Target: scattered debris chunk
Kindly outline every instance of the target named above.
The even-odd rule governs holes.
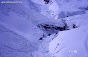
[[[39,40],[43,40],[42,36]]]
[[[48,4],[50,0],[44,0],[46,5],[47,4]]]
[[[73,28],[77,28],[78,27],[74,24],[73,23]]]

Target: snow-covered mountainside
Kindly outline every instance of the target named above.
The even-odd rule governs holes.
[[[86,14],[77,16],[70,17],[72,18],[69,17],[68,21],[71,22],[73,22],[68,24],[70,24],[70,27],[72,23],[74,23],[78,25],[78,27],[67,31],[63,31],[59,32],[57,37],[53,40],[50,42],[49,48],[50,52],[52,55],[52,56],[59,57],[88,57],[88,19],[87,21],[88,15],[87,17],[88,13],[87,11]],[[70,20],[71,19],[73,20]]]
[[[88,10],[88,1],[86,0],[2,0],[6,2],[7,1],[13,2],[17,1],[21,1],[23,3],[2,3],[2,1],[0,0],[0,57],[88,57]]]

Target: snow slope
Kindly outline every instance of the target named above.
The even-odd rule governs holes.
[[[55,39],[50,42],[49,46],[49,50],[52,55],[52,57],[54,56],[57,57],[88,57],[88,12],[87,10],[86,14],[74,16],[65,18],[66,22],[67,22],[69,27],[70,27],[70,30],[66,31],[62,31],[58,33],[58,35]],[[72,24],[76,24],[77,28],[72,28]]]
[[[47,46],[43,49],[41,48],[43,48],[42,44],[44,43],[47,43],[48,41],[50,42],[48,38],[47,37],[48,34],[44,31],[39,28],[38,25],[41,24],[55,25],[56,26],[63,27],[64,25],[65,24],[60,21],[62,20],[54,20],[53,18],[49,18],[39,13],[39,9],[30,1],[27,0],[23,1],[25,0],[20,0],[24,3],[20,4],[1,4],[0,2],[0,57],[33,57],[33,56],[37,57],[41,55],[42,54],[42,57],[47,56],[47,57],[51,56],[46,51],[48,51]],[[44,38],[43,40],[40,40],[41,37]],[[44,39],[46,38],[47,39],[46,42],[43,41],[45,41]],[[45,52],[42,51],[44,50],[47,49]],[[52,37],[49,38],[52,39]],[[46,54],[43,54],[44,52]],[[38,56],[35,55],[37,54]],[[45,37],[43,37],[44,35]],[[40,52],[41,54],[39,54]]]
[[[0,57],[55,57],[88,57],[88,41],[87,37],[88,31],[88,19],[87,21],[88,15],[88,5],[87,0],[53,0],[49,0],[51,1],[47,4],[42,0],[18,0],[23,2],[21,3],[23,4],[4,4],[0,3]],[[78,27],[74,28],[73,28],[73,24],[74,24]],[[66,25],[67,25],[67,27],[66,29],[62,28]],[[15,0],[10,0],[13,1],[17,1]],[[59,28],[59,30],[55,29],[58,28]],[[63,29],[61,32],[60,29]],[[47,28],[49,29],[46,29]],[[67,30],[68,29],[70,30]]]

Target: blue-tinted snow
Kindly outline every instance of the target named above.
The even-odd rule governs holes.
[[[87,13],[88,1],[86,0],[51,0],[47,5],[43,0],[39,1],[41,0],[18,0],[24,2],[21,4],[1,4],[0,2],[0,57],[54,57],[52,56],[61,57],[88,57],[88,41],[87,36],[88,32],[87,27],[88,27],[87,23],[88,14],[85,13]],[[41,24],[45,24],[52,25],[59,27],[63,27],[65,25],[61,19],[65,20],[65,24],[66,22],[70,30],[67,31],[66,29],[65,31],[58,33],[60,34],[55,34],[57,31],[54,32],[53,30],[51,31],[44,31],[40,29],[37,25]],[[53,35],[48,36],[47,37],[47,32],[52,34]],[[78,27],[73,29],[73,25],[74,24]],[[42,40],[38,40],[41,38],[42,36]],[[11,1],[13,1],[13,0],[8,0]],[[7,0],[5,0],[5,1],[9,1]]]
[[[42,53],[42,55],[42,57],[46,56],[43,53],[47,53],[46,54],[47,57],[50,56],[48,53],[49,52],[47,47],[48,45],[47,46],[43,49],[42,50],[43,45],[42,47],[38,47],[42,45],[43,39],[42,41],[38,40],[44,35],[47,36],[46,33],[47,32],[44,32],[37,27],[38,24],[51,24],[62,27],[65,25],[61,22],[60,21],[62,20],[54,20],[52,17],[51,19],[39,13],[37,6],[33,5],[32,6],[32,2],[26,0],[25,2],[24,0],[22,4],[1,4],[0,2],[0,57],[31,57],[35,56],[34,51],[39,57],[41,54],[37,54],[37,51],[38,53]],[[46,45],[47,43],[48,42],[49,45],[49,43],[51,41],[46,41]],[[42,51],[45,49],[47,49],[46,51]],[[39,50],[41,51],[38,52],[38,50]],[[51,39],[53,37],[49,38]],[[46,37],[45,41],[46,39],[47,39]]]
[[[88,12],[87,10],[85,14],[83,14],[77,15],[64,18],[65,21],[66,19],[66,22],[71,30],[59,32],[57,37],[53,40],[50,42],[49,48],[50,52],[52,55],[52,56],[59,57],[88,57]],[[73,23],[74,25],[75,23],[78,28],[74,28],[72,27]]]

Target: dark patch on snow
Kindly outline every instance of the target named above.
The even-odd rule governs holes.
[[[44,0],[46,5],[47,4],[48,4],[50,0]]]
[[[73,28],[77,28],[78,27],[74,24],[73,23]]]
[[[48,35],[49,36],[54,33],[58,33],[58,31],[69,30],[68,28],[67,30],[67,24],[64,25],[66,26],[60,27],[54,25],[46,24],[39,24],[38,26],[41,30],[45,31]]]
[[[65,16],[68,17],[70,16]]]
[[[46,37],[44,34],[43,36],[39,38],[39,40],[43,40],[44,37]]]
[[[42,36],[39,40],[43,40]]]
[[[49,37],[51,34],[48,34]]]

